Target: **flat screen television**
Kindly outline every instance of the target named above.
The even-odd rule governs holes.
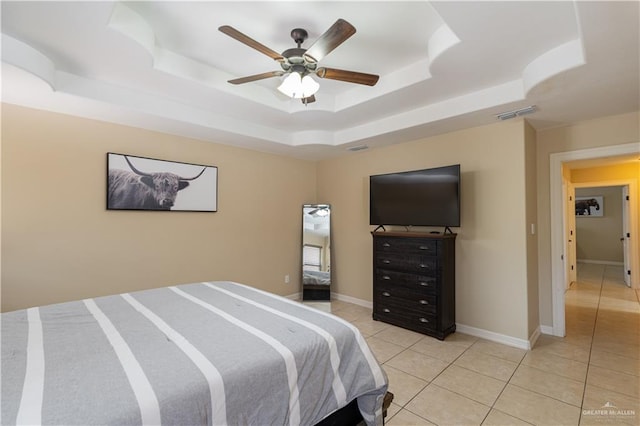
[[[460,164],[449,166],[370,176],[370,225],[431,226],[460,227]]]

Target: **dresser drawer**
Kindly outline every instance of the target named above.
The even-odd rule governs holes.
[[[420,332],[426,332],[436,330],[439,328],[437,315],[426,313],[423,314],[398,310],[391,307],[382,307],[373,312],[373,319],[382,321]]]
[[[422,276],[414,274],[400,272],[383,269],[376,269],[374,280],[375,279],[376,286],[380,285],[385,286],[393,286],[405,288],[410,291],[429,294],[437,294],[438,282],[436,277],[431,276]]]
[[[381,237],[375,239],[375,247],[378,252],[413,252],[428,255],[437,255],[437,241],[432,240],[420,239],[385,238]]]
[[[377,286],[374,293],[374,301],[382,307],[393,307],[399,310],[412,311],[419,313],[435,313],[437,309],[437,296],[432,294],[422,294],[410,291],[402,287],[384,286]]]
[[[436,258],[426,256],[414,255],[407,255],[392,253],[386,253],[377,253],[376,257],[374,260],[377,267],[387,269],[392,269],[429,275],[435,274],[437,270],[437,262]]]

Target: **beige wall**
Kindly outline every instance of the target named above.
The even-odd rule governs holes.
[[[522,339],[529,338],[527,295],[528,297],[527,230],[526,218],[533,220],[533,212],[526,216],[527,206],[525,191],[525,146],[524,123],[521,119],[457,132],[394,146],[356,153],[320,162],[318,166],[318,200],[332,204],[334,265],[334,287],[339,293],[365,300],[372,300],[372,238],[370,234],[368,180],[370,175],[375,174],[457,164],[461,164],[461,227],[453,231],[458,233],[456,245],[456,323]],[[531,168],[535,163],[527,162]]]
[[[319,202],[332,204],[334,290],[345,295],[371,301],[372,267],[371,229],[368,223],[368,175],[460,163],[462,168],[462,226],[457,230],[457,323],[526,340],[539,322],[535,311],[539,299],[539,321],[543,326],[552,324],[550,247],[549,186],[549,154],[639,141],[639,113],[609,117],[537,133],[521,120],[499,123],[313,163],[158,133],[8,105],[2,105],[2,216],[2,311],[61,301],[200,280],[231,279],[281,294],[299,292],[301,204]],[[219,166],[219,212],[213,213],[105,211],[106,155],[108,151],[186,162]],[[536,236],[530,233],[530,224],[537,223]],[[285,274],[291,275],[291,284],[283,284]]]
[[[576,197],[593,196],[603,196],[602,217],[576,216],[576,256],[578,261],[597,261],[618,263],[622,264],[624,259],[622,243],[620,239],[622,235],[622,187],[616,187],[576,188]]]
[[[540,309],[540,321],[542,325],[551,327],[553,322],[552,311],[551,247],[550,212],[550,155],[554,153],[567,152],[592,148],[625,144],[640,141],[640,112],[611,116],[578,123],[571,126],[550,129],[537,132],[537,143],[538,233],[538,266]]]
[[[316,202],[316,167],[314,163],[133,128],[3,104],[2,115],[2,311],[88,297],[203,280],[235,280],[283,295],[299,292],[301,224],[301,204]],[[219,166],[218,213],[106,211],[106,155],[109,151],[162,159]],[[285,274],[291,275],[291,284],[284,284]]]

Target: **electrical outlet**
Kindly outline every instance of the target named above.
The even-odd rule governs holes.
[[[289,275],[285,275],[284,280],[285,284],[291,283],[290,282],[290,277]]]

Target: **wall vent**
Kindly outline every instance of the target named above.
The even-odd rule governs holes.
[[[368,146],[366,145],[357,145],[359,146],[355,146],[347,148],[347,150],[354,152],[368,149]]]
[[[527,106],[527,107],[516,110],[501,113],[496,115],[497,118],[501,120],[506,120],[514,118],[520,116],[530,114],[536,111],[536,109],[535,105],[531,106]]]

